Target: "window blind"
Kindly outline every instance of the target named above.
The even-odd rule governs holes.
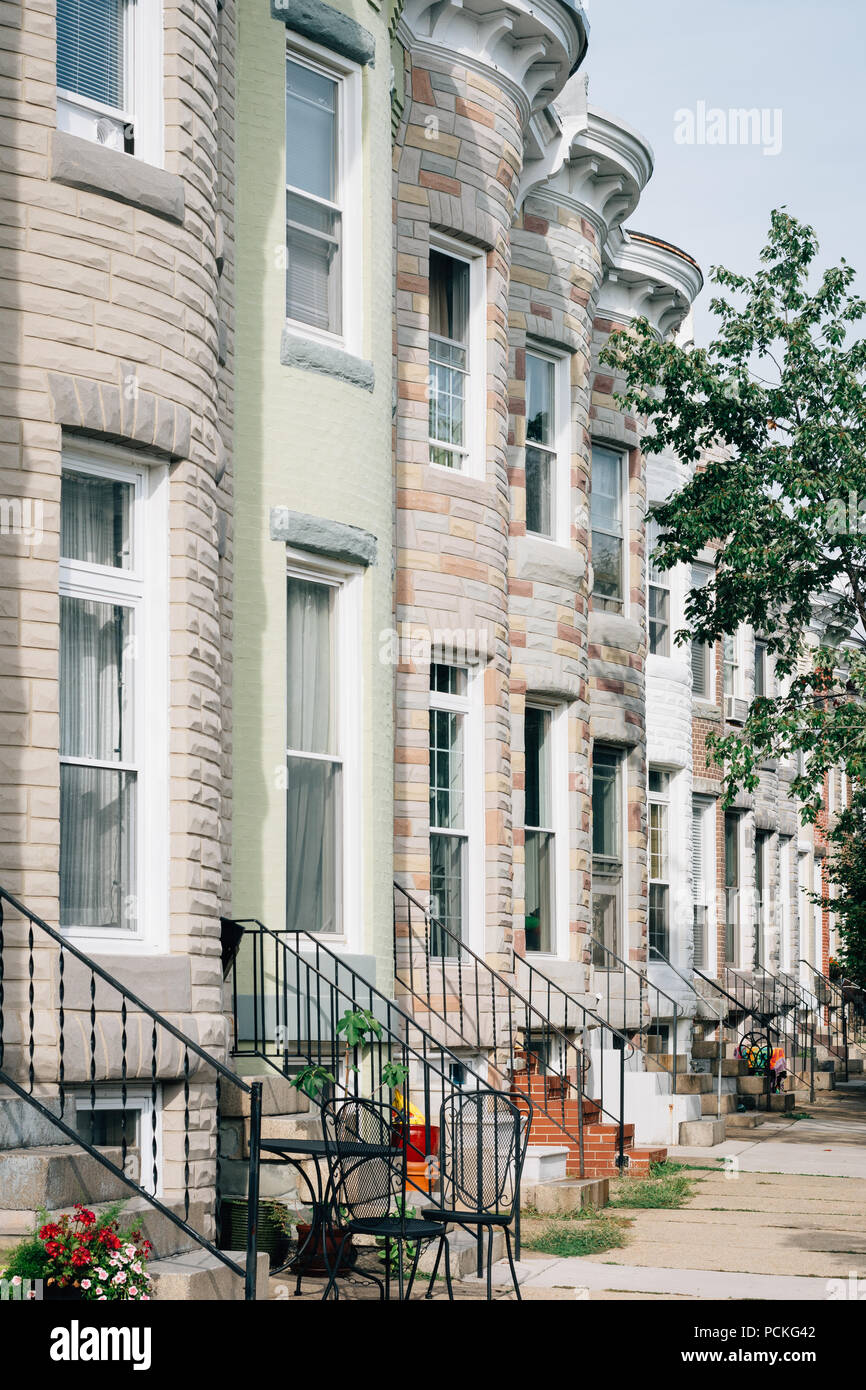
[[[101,104],[121,110],[125,109],[127,98],[125,78],[126,58],[126,13],[129,0],[57,0],[57,84],[59,88],[79,94]]]

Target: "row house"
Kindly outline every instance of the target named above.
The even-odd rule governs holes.
[[[831,777],[823,821],[804,832],[789,790],[795,768],[767,765],[757,792],[724,809],[707,734],[741,723],[751,697],[774,688],[762,635],[743,631],[711,650],[678,644],[688,591],[712,575],[713,553],[667,573],[653,568],[647,510],[687,479],[679,460],[642,454],[644,423],[622,409],[618,379],[599,359],[612,333],[646,317],[659,339],[685,334],[703,276],[686,251],[633,225],[654,161],[645,139],[591,102],[588,20],[571,1],[197,0],[23,0],[6,5],[0,39],[4,85],[0,574],[0,1246],[29,1230],[36,1209],[92,1201],[130,1192],[156,1242],[159,1297],[253,1297],[258,1276],[230,1212],[258,1193],[297,1200],[285,1172],[258,1169],[259,1142],[310,1125],[314,1104],[290,1082],[316,1066],[338,1087],[382,1080],[382,1056],[400,1057],[427,1133],[447,1088],[487,1085],[533,1101],[533,1177],[641,1172],[673,1142],[718,1142],[725,1122],[707,1101],[713,1023],[745,1024],[770,986],[814,998],[828,972],[831,924],[809,895],[822,881],[827,822],[848,795]],[[372,1024],[354,1059],[339,1032],[346,1011],[363,1009]]]

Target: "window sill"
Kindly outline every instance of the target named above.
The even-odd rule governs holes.
[[[625,651],[637,655],[643,641],[643,630],[640,623],[621,614],[591,607],[589,617],[589,640],[591,645]]]
[[[59,130],[54,130],[52,145],[52,178],[57,182],[103,195],[182,224],[185,210],[185,193],[183,180],[178,176],[134,157]]]
[[[562,545],[554,539],[528,532],[526,536],[513,538],[511,544],[516,576],[523,580],[541,582],[572,591],[580,588],[585,576],[586,566],[583,554],[569,545]]]
[[[282,365],[326,375],[372,393],[376,384],[373,363],[339,348],[300,335],[286,326],[283,331],[280,349],[280,361]]]

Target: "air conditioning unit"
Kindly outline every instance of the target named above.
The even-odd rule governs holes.
[[[748,700],[726,695],[724,703],[724,714],[726,722],[741,725],[745,723],[748,715]]]

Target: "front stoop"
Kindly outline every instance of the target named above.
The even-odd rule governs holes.
[[[525,1209],[544,1214],[565,1214],[588,1209],[601,1209],[607,1205],[609,1198],[609,1178],[577,1178],[564,1177],[537,1183],[523,1183],[521,1189],[521,1202]]]
[[[158,1301],[242,1301],[244,1297],[244,1279],[204,1250],[198,1249],[153,1261],[147,1266],[153,1280],[153,1298]],[[269,1298],[269,1256],[261,1252],[257,1257],[256,1298],[263,1301]],[[246,1252],[226,1252],[242,1267],[246,1261]]]

